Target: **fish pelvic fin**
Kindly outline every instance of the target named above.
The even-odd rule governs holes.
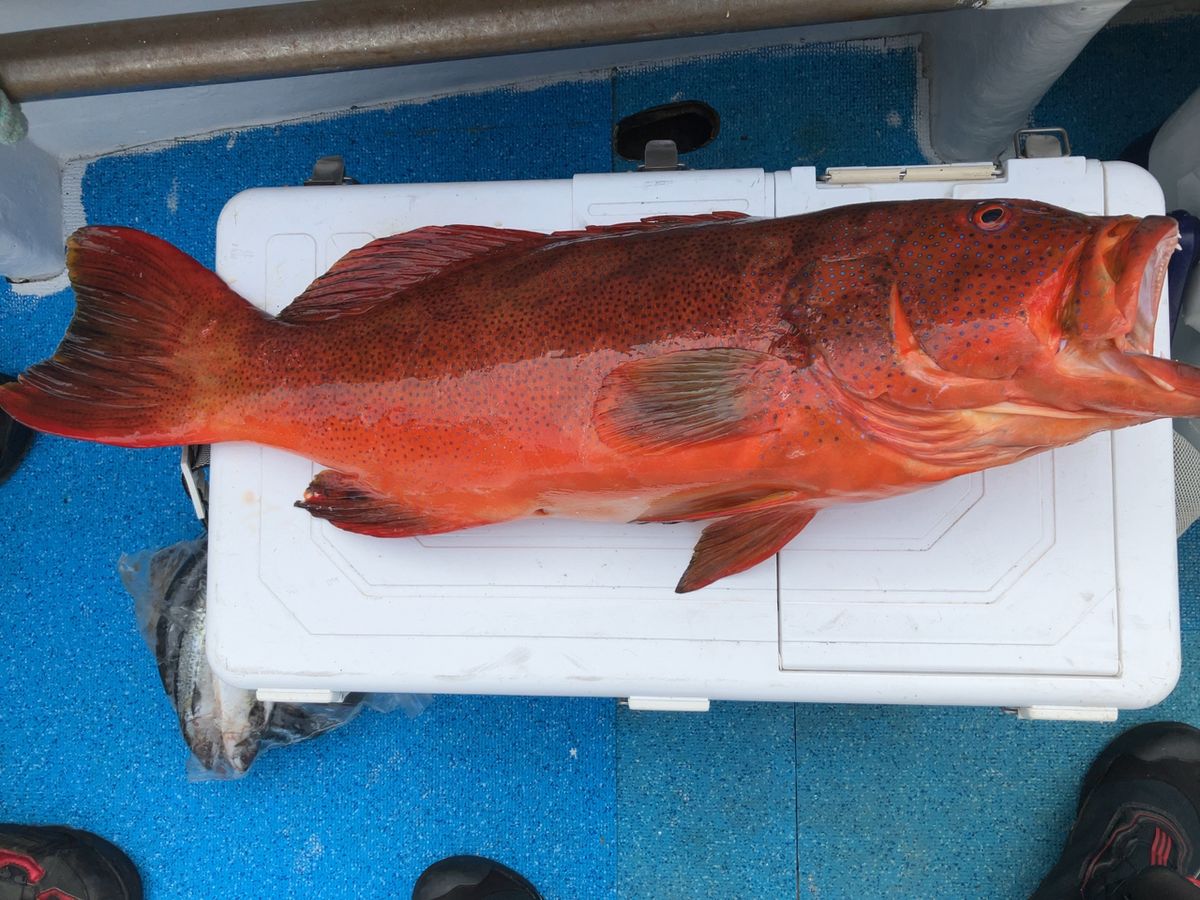
[[[29,368],[17,381],[0,386],[0,407],[18,421],[46,433],[129,447],[142,447],[207,442],[225,438],[214,423],[223,399],[212,391],[205,373],[240,361],[231,336],[269,319],[198,262],[165,241],[135,229],[112,226],[89,226],[76,231],[67,242],[67,265],[76,300],[76,312],[54,357]]]
[[[792,506],[784,506],[724,518],[707,526],[696,545],[690,562],[676,588],[676,593],[687,593],[709,585],[720,579],[746,570],[768,559],[790,542],[815,516],[814,510]]]
[[[802,498],[802,492],[791,486],[750,485],[714,490],[685,492],[657,501],[635,521],[642,522],[681,522],[732,516],[795,503]]]
[[[296,506],[307,511],[314,517],[326,520],[339,529],[363,535],[394,538],[444,533],[488,523],[482,520],[469,520],[427,512],[377,490],[355,476],[333,470],[323,470],[313,480]]]

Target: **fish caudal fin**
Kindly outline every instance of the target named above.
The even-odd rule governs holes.
[[[28,369],[16,382],[0,385],[0,407],[19,422],[48,433],[130,447],[209,442],[215,439],[213,414],[220,404],[204,374],[236,358],[229,333],[266,317],[191,257],[164,241],[134,229],[111,226],[89,226],[74,233],[68,241],[67,264],[76,299],[76,312],[55,356]]]

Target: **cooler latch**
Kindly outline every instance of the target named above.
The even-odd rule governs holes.
[[[1013,137],[1013,150],[1015,158],[1055,158],[1070,157],[1071,147],[1067,131],[1060,127],[1045,127],[1043,128],[1027,128],[1016,131]]]
[[[304,186],[317,186],[351,184],[359,184],[356,180],[346,176],[344,160],[340,155],[330,155],[318,159],[314,164],[309,178],[304,182]]]
[[[643,171],[681,170],[687,167],[679,162],[679,155],[676,143],[672,140],[651,140],[645,146],[645,152],[644,161],[638,168]]]

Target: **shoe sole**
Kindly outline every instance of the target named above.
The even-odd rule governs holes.
[[[113,843],[93,833],[76,829],[64,828],[82,843],[91,847],[113,872],[114,876],[127,890],[122,898],[111,898],[111,900],[144,900],[143,884],[139,871],[128,855]]]
[[[1104,778],[1115,761],[1122,755],[1132,756],[1147,763],[1155,763],[1169,760],[1200,765],[1200,729],[1178,722],[1156,722],[1141,725],[1127,731],[1116,738],[1096,757],[1085,776],[1081,785],[1076,813],[1081,811],[1086,799]]]

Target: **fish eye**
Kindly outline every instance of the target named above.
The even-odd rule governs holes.
[[[991,231],[997,230],[1006,224],[1009,217],[1007,207],[1000,203],[988,202],[976,206],[973,210],[971,216],[973,223],[981,229]]]

